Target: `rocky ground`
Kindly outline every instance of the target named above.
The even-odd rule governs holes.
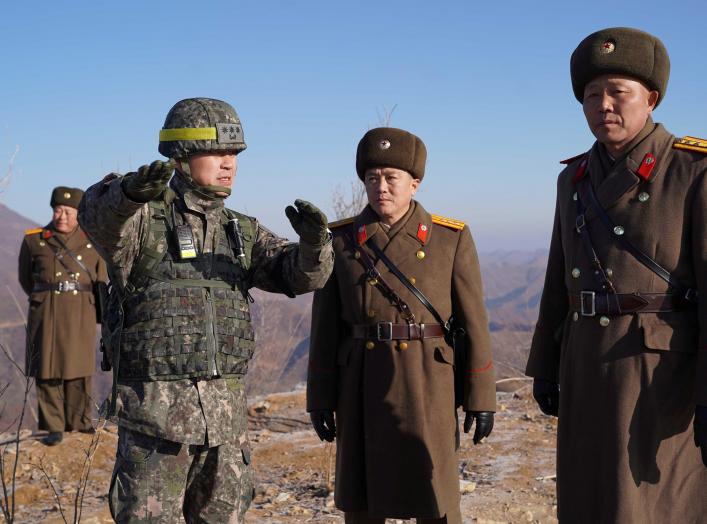
[[[460,453],[460,473],[462,497],[462,512],[466,523],[555,523],[554,453],[556,421],[538,412],[527,389],[499,394],[499,409],[493,434],[486,443],[473,447],[469,436],[463,437]],[[304,409],[304,391],[297,390],[253,399],[249,409],[256,487],[256,497],[247,515],[247,523],[316,523],[343,522],[341,514],[334,506],[332,497],[334,450],[333,445],[321,443],[309,426]],[[107,426],[94,436],[71,434],[58,446],[48,449],[34,436],[21,433],[20,454],[16,477],[16,522],[35,522],[58,523],[75,521],[77,490],[88,452],[92,454],[92,464],[81,507],[81,523],[111,522],[106,495],[108,489],[117,439],[115,427]],[[14,444],[0,444],[4,450],[5,479],[10,478],[15,455]],[[0,443],[9,439],[12,435],[0,435]]]

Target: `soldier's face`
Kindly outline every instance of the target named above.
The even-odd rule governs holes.
[[[231,188],[236,175],[237,165],[236,155],[231,152],[224,151],[225,152],[198,153],[190,156],[188,160],[192,179],[197,184],[203,186],[218,186]],[[227,196],[224,192],[223,196]]]
[[[372,168],[367,170],[364,176],[364,180],[368,201],[370,205],[384,223],[393,224],[407,212],[411,201],[421,181],[413,178],[408,172],[394,168],[386,167],[384,168]]]
[[[650,90],[642,83],[629,77],[618,75],[604,75],[596,78],[587,84],[584,91],[583,108],[590,129],[599,142],[605,145],[610,152],[616,154],[622,152],[624,147],[642,130],[658,99],[658,92]]]
[[[70,233],[74,231],[78,225],[77,214],[77,209],[69,206],[62,205],[58,205],[53,208],[52,224],[57,232],[64,233]]]

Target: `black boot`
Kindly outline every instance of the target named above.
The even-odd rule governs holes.
[[[51,432],[40,441],[47,446],[53,446],[59,444],[63,439],[63,432]]]

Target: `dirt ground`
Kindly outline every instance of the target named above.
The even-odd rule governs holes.
[[[493,433],[486,442],[474,447],[469,435],[463,435],[460,453],[460,478],[464,523],[556,523],[554,460],[556,421],[539,413],[526,389],[513,393],[499,393],[499,408]],[[321,443],[309,426],[308,417],[304,411],[304,391],[290,392],[252,399],[249,408],[254,472],[256,480],[256,496],[246,516],[246,523],[324,523],[343,522],[342,514],[334,506],[332,492],[335,449],[332,444]],[[21,436],[16,492],[16,522],[44,522],[52,524],[74,521],[78,481],[92,442],[97,445],[81,508],[81,523],[112,522],[108,509],[107,495],[117,439],[115,426],[108,426],[93,436],[69,433],[60,445],[49,449],[40,443],[37,436]],[[5,446],[5,478],[9,480],[14,456],[14,444]]]

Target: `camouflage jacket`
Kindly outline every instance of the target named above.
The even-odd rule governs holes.
[[[231,439],[245,423],[245,413],[237,412],[237,398],[243,385],[239,378],[215,378],[210,380],[183,379],[179,380],[144,382],[119,381],[116,421],[121,426],[153,436],[187,444],[219,445]],[[149,205],[130,201],[123,192],[119,175],[110,175],[86,191],[79,210],[79,221],[108,264],[112,282],[122,288],[127,284],[132,266],[144,245],[147,229]],[[256,232],[248,278],[248,287],[256,287],[265,291],[301,294],[323,287],[333,267],[333,252],[330,242],[321,247],[292,243],[275,235],[256,222]],[[170,185],[189,212],[184,215],[192,229],[198,253],[212,252],[215,235],[223,209],[223,200],[206,200],[189,189],[179,176],[174,176]]]

